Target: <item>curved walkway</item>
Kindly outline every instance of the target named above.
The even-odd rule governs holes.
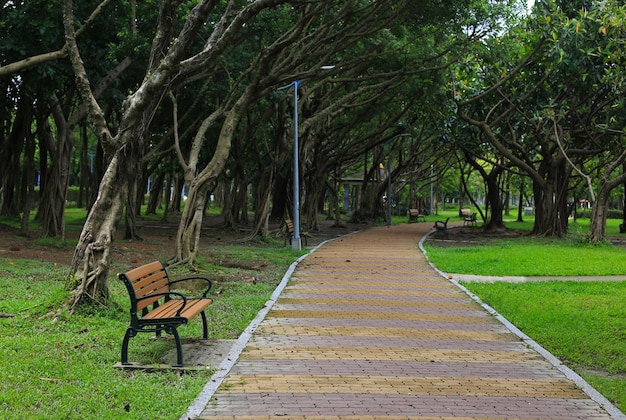
[[[416,245],[433,225],[425,223],[371,229],[328,242],[300,261],[292,275],[291,270],[273,298],[275,303],[267,308],[240,339],[239,349],[234,349],[185,417],[208,419],[218,418],[355,419],[393,418],[434,419],[470,418],[561,419],[605,419],[626,417],[574,374],[570,375],[546,352],[529,344],[529,339],[515,335],[515,328],[480,306],[453,281],[449,281],[429,265]]]

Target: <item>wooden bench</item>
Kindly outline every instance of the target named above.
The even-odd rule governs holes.
[[[294,226],[293,221],[289,219],[285,219],[284,223],[285,225],[285,236],[284,245],[289,241],[290,246],[295,235],[295,230]],[[309,236],[309,232],[300,231],[300,237],[304,245],[308,245],[308,241],[307,239]]]
[[[475,213],[472,213],[468,216],[464,217],[464,222],[463,224],[464,226],[469,225],[476,225],[477,223],[477,213],[473,212]]]
[[[211,280],[205,277],[195,276],[182,278],[172,281],[162,263],[156,261],[117,275],[125,283],[130,299],[130,324],[126,331],[123,341],[121,353],[121,365],[129,365],[128,358],[128,343],[130,338],[135,336],[140,332],[154,332],[158,337],[162,331],[174,336],[177,350],[177,367],[183,367],[183,358],[181,341],[177,329],[181,325],[186,324],[197,315],[201,315],[203,326],[203,339],[208,338],[207,318],[204,310],[212,303],[212,299],[207,297],[212,285]],[[188,298],[182,293],[172,290],[172,285],[189,280],[199,280],[208,284],[200,298]]]
[[[424,214],[420,214],[418,209],[409,209],[408,212],[408,221],[409,223],[422,221],[426,222],[426,218]]]
[[[437,232],[447,233],[447,224],[450,218],[448,218],[444,221],[436,221],[434,226],[434,230],[435,228]]]
[[[459,212],[459,216],[463,218],[468,217],[472,214],[471,209],[467,208],[461,208]]]

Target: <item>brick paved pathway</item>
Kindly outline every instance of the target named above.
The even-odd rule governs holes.
[[[327,243],[300,263],[280,297],[256,330],[237,361],[198,418],[210,418],[363,419],[384,418],[447,419],[451,418],[578,419],[611,418],[609,414],[570,380],[455,286],[430,267],[417,246],[422,235],[433,226],[428,223],[371,229]]]

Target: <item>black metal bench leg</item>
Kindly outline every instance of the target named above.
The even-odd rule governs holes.
[[[122,345],[121,356],[121,361],[122,365],[128,365],[128,348],[129,338],[136,335],[136,334],[132,328],[128,328],[125,334]]]
[[[201,314],[203,325],[203,338],[206,339],[208,338],[208,330],[207,319],[206,315],[204,311],[202,311]]]
[[[177,352],[177,361],[176,365],[173,366],[177,367],[182,367],[183,365],[183,354],[181,340],[176,328],[172,328],[171,333],[174,336],[176,344]]]

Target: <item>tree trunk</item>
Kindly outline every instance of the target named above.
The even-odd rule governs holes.
[[[490,209],[490,216],[484,228],[487,231],[496,231],[504,229],[503,214],[504,207],[498,181],[501,171],[497,171],[496,173],[492,173],[488,176],[484,178],[486,185],[486,200]]]
[[[193,265],[197,256],[200,236],[207,196],[209,184],[205,183],[201,185],[192,184],[189,189],[187,201],[182,213],[180,223],[178,228],[175,248],[176,252],[175,261]]]
[[[590,220],[590,234],[589,238],[592,243],[598,243],[604,240],[608,206],[608,201],[609,203],[611,189],[607,188],[607,184],[603,183],[598,192],[591,211]]]
[[[626,181],[626,173],[623,172],[618,176],[611,179],[611,173],[618,168],[619,162],[614,165],[605,166],[605,172],[600,179],[601,183],[595,198],[595,202],[592,203],[592,208],[590,218],[590,242],[595,243],[603,241],[605,237],[606,222],[610,197],[612,190],[621,184]]]
[[[121,148],[114,156],[102,180],[99,190],[99,198],[92,208],[83,228],[73,257],[68,285],[72,290],[73,296],[71,302],[72,307],[82,303],[108,298],[109,293],[107,280],[111,258],[110,248],[128,196],[129,182],[136,174],[138,159],[127,153],[127,148]]]
[[[132,179],[129,185],[129,193],[126,207],[125,222],[125,229],[124,240],[143,240],[138,232],[137,219],[141,212],[141,205],[143,201],[144,191],[146,183],[147,171],[145,167],[137,173],[141,174]]]
[[[275,165],[272,165],[265,170],[257,184],[255,195],[255,212],[254,225],[252,231],[246,239],[251,240],[260,233],[262,237],[268,236],[269,224],[271,194],[274,181]]]
[[[256,187],[254,208],[255,212],[254,227],[247,240],[252,239],[260,233],[263,238],[269,235],[269,219],[272,217],[279,220],[283,218],[285,207],[285,200],[281,201],[277,199],[278,196],[285,197],[285,189],[278,186],[287,184],[277,182],[276,179],[281,180],[280,174],[280,170],[284,165],[289,155],[289,151],[286,146],[286,133],[282,124],[283,129],[278,132],[275,137],[272,163],[261,168],[261,175]],[[270,205],[273,201],[273,205],[270,212]]]
[[[564,236],[567,232],[568,215],[567,208],[567,195],[568,177],[566,173],[565,162],[563,158],[550,163],[546,162],[542,164],[542,169],[544,182],[540,184],[533,178],[533,189],[536,207],[535,210],[535,221],[532,233],[536,235],[560,237]]]
[[[174,185],[172,201],[171,205],[171,209],[176,213],[181,213],[182,201],[183,190],[185,185],[184,175],[180,174],[174,174]]]
[[[0,145],[0,187],[0,194],[2,194],[0,213],[5,216],[17,216],[20,212],[15,187],[19,184],[20,166],[20,155],[23,147],[26,134],[30,129],[32,122],[32,108],[31,99],[25,96],[21,99],[16,113],[11,132]]]
[[[156,211],[162,201],[165,177],[167,172],[163,171],[157,175],[152,184],[150,190],[146,214],[156,214]]]
[[[517,222],[523,222],[523,213],[524,201],[523,203],[524,195],[524,182],[523,177],[520,182],[519,193],[518,211],[517,214]]]
[[[24,174],[22,178],[24,185],[22,189],[25,195],[23,198],[22,211],[22,220],[20,233],[25,236],[29,236],[29,224],[31,211],[32,211],[35,199],[35,181],[34,177],[35,169],[35,140],[30,132],[25,139],[24,162]]]
[[[208,192],[211,184],[223,170],[230,153],[233,136],[238,123],[253,98],[253,89],[251,86],[238,100],[227,114],[222,126],[215,152],[211,160],[189,185],[188,199],[181,217],[177,235],[175,254],[176,261],[193,265],[196,260],[203,216]]]
[[[73,132],[66,120],[59,103],[55,98],[52,108],[53,115],[57,129],[57,139],[51,158],[51,162],[46,183],[40,197],[40,211],[43,228],[43,235],[53,237],[59,236],[64,238],[65,232],[64,215],[69,184],[70,163],[74,140]],[[44,129],[40,131],[49,138],[49,144],[53,143],[51,132],[48,123],[44,122]]]
[[[279,173],[275,178],[273,189],[274,192],[272,198],[272,208],[270,216],[271,219],[282,220],[284,216],[287,211],[288,197],[288,181],[286,177]]]

